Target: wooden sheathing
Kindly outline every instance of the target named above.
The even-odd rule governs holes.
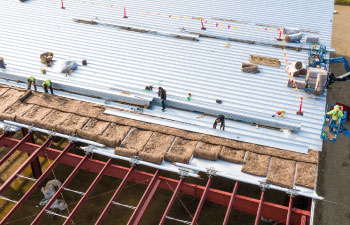
[[[194,157],[201,158],[209,160],[216,161],[218,158],[219,152],[221,151],[222,147],[221,145],[214,145],[206,143],[200,142],[194,152]]]
[[[91,140],[96,142],[99,140],[98,137],[101,134],[106,130],[110,123],[111,122],[101,121],[94,118],[93,118],[88,121],[88,122],[82,129],[78,129],[77,131],[77,135],[82,138]]]
[[[90,117],[86,117],[73,114],[69,114],[71,115],[60,125],[57,125],[56,130],[61,133],[69,135],[75,135],[77,130],[80,129],[88,122],[89,118]]]
[[[16,122],[22,123],[28,125],[39,126],[39,124],[52,110],[53,109],[38,106],[36,105],[35,105],[32,107],[26,112],[22,115],[20,116],[16,116]]]
[[[302,162],[298,162],[297,167],[297,169],[295,181],[295,185],[297,185],[305,187],[312,189],[314,189],[315,184],[316,168],[316,164],[306,163]]]
[[[231,162],[234,163],[242,164],[243,162],[246,151],[239,150],[226,147],[227,146],[224,146],[219,154],[219,158],[225,161]]]
[[[294,177],[295,173],[296,161],[287,160],[278,158],[272,157],[267,178],[267,182],[280,186],[289,188],[293,187]]]
[[[115,150],[115,154],[123,156],[130,157],[138,155],[139,151],[143,149],[150,138],[153,132],[151,131],[144,130],[138,129],[136,128],[131,131],[126,138],[120,147],[116,147]]]
[[[186,140],[182,138],[177,138],[174,143],[169,152],[166,152],[165,156],[165,160],[167,161],[174,162],[178,162],[186,164],[188,164],[192,156],[198,142],[196,141],[194,141]]]
[[[115,147],[120,146],[120,145],[122,141],[126,136],[130,130],[132,128],[129,126],[125,126],[114,123],[110,123],[108,127],[106,129],[101,135],[97,136],[98,141],[97,142],[104,144],[111,147]]]
[[[261,176],[265,177],[267,174],[268,169],[270,160],[271,157],[267,155],[263,155],[250,152],[247,152],[247,154],[244,161],[244,164],[241,171],[247,173],[258,176]]]
[[[175,137],[171,135],[164,134],[155,132],[147,143],[145,147],[140,151],[139,150],[138,156],[143,160],[157,164],[161,164],[164,158],[165,154],[168,150],[174,140]]]

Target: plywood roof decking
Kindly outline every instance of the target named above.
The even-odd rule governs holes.
[[[6,112],[13,112],[15,106],[20,108],[24,115],[33,114],[31,108],[41,109],[45,110],[40,114],[41,121],[35,121],[39,127],[43,127],[56,116],[63,116],[56,121],[59,121],[53,129],[65,127],[62,133],[68,134],[78,131],[83,138],[87,138],[113,147],[120,146],[115,149],[115,153],[126,156],[138,155],[140,151],[145,150],[153,154],[148,154],[149,158],[143,156],[144,160],[148,160],[154,163],[161,163],[164,157],[173,161],[188,162],[195,147],[199,141],[198,151],[214,152],[212,160],[216,160],[219,154],[221,159],[231,162],[242,163],[245,152],[247,152],[242,170],[244,172],[260,176],[266,176],[271,156],[290,160],[295,163],[295,161],[305,162],[315,164],[318,162],[318,158],[317,151],[310,150],[308,155],[265,147],[207,135],[195,133],[173,128],[151,124],[139,121],[113,116],[103,114],[105,107],[90,103],[73,100],[61,97],[42,94],[43,93],[32,92],[34,93],[22,102],[16,101],[12,98],[12,105],[8,105],[1,113],[7,115]],[[161,149],[161,155],[157,154],[157,151],[148,151],[147,145],[153,145],[152,135],[160,135],[162,140],[169,140],[164,148]],[[188,154],[184,160],[178,157],[171,157],[171,155],[176,153],[181,154],[182,150],[175,148],[178,144],[175,139],[174,145],[174,151],[170,148],[169,152],[166,152],[173,141],[175,137],[183,142],[189,144],[184,151]],[[98,131],[95,135],[86,136],[81,130],[88,129],[100,123]],[[18,98],[26,92],[24,90],[11,87],[8,91]],[[310,187],[313,185],[307,180],[303,186]],[[4,99],[0,95],[0,104],[2,104],[2,99],[8,100],[6,95]],[[112,139],[113,141],[105,141],[103,137]],[[76,104],[81,107],[72,107],[72,104]],[[93,116],[88,116],[91,109]],[[283,181],[280,186],[287,186]],[[33,122],[23,121],[30,125]],[[54,103],[53,105],[49,100],[50,98]],[[29,107],[34,104],[36,102],[35,106]],[[123,141],[122,145],[119,144]]]

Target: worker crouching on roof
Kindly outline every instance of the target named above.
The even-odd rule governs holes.
[[[37,91],[36,82],[35,77],[31,76],[28,78],[27,85],[27,89],[30,90],[31,88],[32,83],[34,86],[34,90]]]
[[[225,128],[225,116],[220,114],[221,115],[218,115],[213,125],[213,128],[216,129],[218,123],[221,123],[220,127],[220,131],[221,129],[224,130]]]
[[[329,124],[329,129],[332,133],[334,127],[334,125],[335,127],[339,119],[340,116],[340,118],[344,116],[342,110],[341,111],[338,105],[335,105],[333,109],[334,110],[332,110],[328,112],[327,111],[327,116],[331,116],[332,119],[330,125]]]
[[[51,80],[45,80],[42,85],[42,86],[44,89],[45,93],[48,93],[48,88],[49,88],[52,95],[53,95],[53,90]]]
[[[165,103],[166,99],[166,90],[165,90],[161,87],[159,87],[158,92],[158,96],[161,100],[162,111],[164,111],[166,107],[166,101]]]

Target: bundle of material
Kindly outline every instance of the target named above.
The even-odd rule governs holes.
[[[301,38],[302,40],[302,35],[301,33],[297,33],[297,34],[286,35],[285,37],[285,41],[288,42],[295,42],[293,43],[297,42],[300,42]]]
[[[281,63],[278,58],[273,58],[269,57],[261,56],[250,55],[249,58],[249,62],[255,64],[271,66],[276,67],[280,67]]]
[[[49,67],[51,66],[51,64],[53,57],[54,56],[52,52],[44,52],[46,53],[42,53],[40,56],[41,63],[44,64]]]
[[[327,72],[323,69],[318,68],[314,68],[310,67],[307,71],[307,75],[305,81],[306,79],[306,85],[307,87],[312,89],[316,89],[316,86],[320,88],[325,86],[325,82],[327,78]],[[319,81],[317,81],[317,79],[320,74],[320,78]],[[318,82],[319,82],[318,86],[317,83]]]
[[[283,34],[289,35],[294,34],[300,33],[300,28],[294,27],[285,27],[283,30]]]
[[[165,155],[165,159],[166,161],[175,162],[179,162],[181,163],[188,164],[192,156],[198,142],[196,141],[184,140],[186,139],[181,138],[177,138],[170,150]]]
[[[307,74],[307,70],[305,68],[305,64],[301,63],[303,62],[298,61],[296,62],[295,62],[291,64],[287,65],[285,70],[294,77],[299,77],[299,75],[305,75]]]
[[[317,35],[310,35],[306,36],[306,42],[311,43],[318,43],[319,41],[319,36]]]
[[[242,64],[241,71],[247,73],[257,73],[258,71],[258,65],[256,64],[251,63],[247,62],[243,62]]]
[[[218,156],[222,148],[222,146],[218,145],[214,145],[206,143],[200,142],[194,152],[194,157],[206,159],[210,160],[215,161],[218,159]]]
[[[293,88],[304,89],[305,89],[305,81],[296,80],[292,79],[289,79],[288,82],[287,87]]]

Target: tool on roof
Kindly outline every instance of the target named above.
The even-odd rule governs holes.
[[[259,72],[258,69],[258,65],[253,63],[245,62],[243,62],[241,67],[241,71],[247,73],[255,73]]]
[[[145,87],[145,91],[152,91],[153,90],[153,86],[151,85]]]
[[[87,64],[87,60],[82,60],[82,65],[86,66]]]
[[[348,138],[350,138],[350,130],[346,129],[345,126],[348,112],[347,111],[343,111],[345,107],[341,106],[332,104],[328,104],[327,107],[327,112],[324,117],[324,121],[321,134],[321,139],[334,142],[337,140],[339,133],[341,133]]]
[[[5,65],[4,60],[1,56],[0,58],[0,68],[5,69],[6,69],[6,63]]]
[[[222,100],[218,99],[216,99],[216,103],[221,104],[222,104]]]
[[[40,68],[40,73],[45,74],[46,74],[46,69],[44,68]]]
[[[283,118],[284,116],[285,118],[285,115],[286,111],[282,110],[281,111],[277,111],[276,113],[271,116],[274,117],[277,115]]]

